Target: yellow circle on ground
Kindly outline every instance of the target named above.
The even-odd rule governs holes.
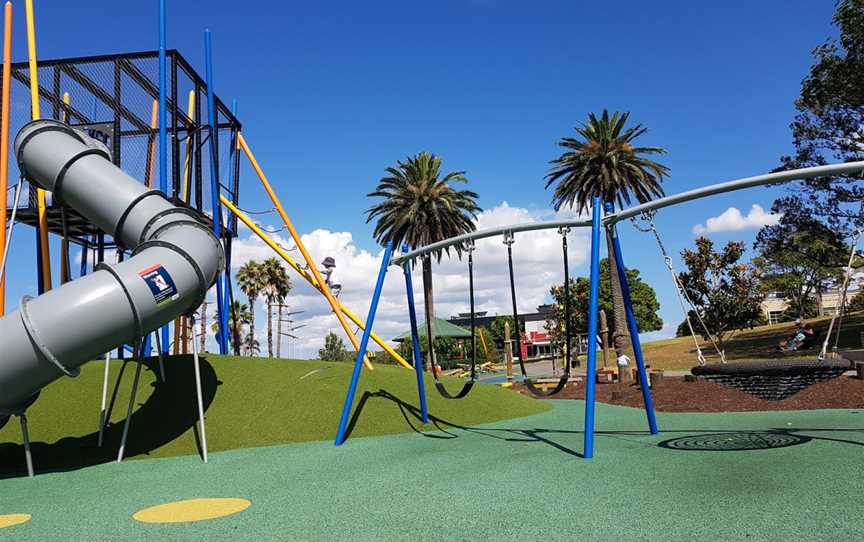
[[[251,506],[251,502],[245,499],[235,498],[200,498],[173,502],[142,509],[134,514],[133,518],[139,522],[160,524],[196,522],[224,517],[244,511]]]
[[[0,515],[0,529],[6,528],[25,523],[31,520],[32,516],[29,514],[10,514],[6,515]]]

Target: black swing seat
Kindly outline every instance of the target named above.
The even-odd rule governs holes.
[[[454,395],[449,392],[440,381],[438,381],[436,376],[434,383],[436,388],[440,395],[446,399],[461,399],[468,395],[476,382],[473,378],[466,382],[458,393]]]
[[[777,401],[785,399],[812,385],[836,378],[853,368],[852,362],[844,358],[820,360],[814,359],[745,361],[722,364],[708,364],[691,368],[692,374],[766,400]]]

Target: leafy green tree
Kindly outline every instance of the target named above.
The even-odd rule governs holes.
[[[479,195],[469,190],[455,190],[453,183],[468,183],[464,171],[454,171],[442,176],[441,169],[442,159],[434,154],[422,152],[386,169],[386,174],[369,197],[384,198],[367,209],[367,223],[376,220],[374,235],[381,246],[391,242],[396,250],[404,243],[413,249],[422,246],[476,230],[475,217],[482,209],[475,203]],[[434,304],[431,256],[435,256],[440,261],[443,252],[439,250],[424,257],[422,261],[422,275],[426,321],[432,323],[434,316]],[[461,256],[462,246],[455,246],[454,251]]]
[[[713,242],[705,237],[698,237],[695,250],[685,249],[681,254],[687,270],[679,274],[680,280],[718,346],[722,350],[735,331],[758,324],[762,314],[761,305],[764,295],[759,288],[759,272],[752,265],[740,262],[746,248],[743,242],[729,242],[721,251],[715,251]],[[700,326],[694,325],[694,329],[706,339],[708,338]]]
[[[444,369],[450,369],[457,365],[461,350],[456,340],[450,337],[435,337],[434,341],[435,347],[436,362]],[[413,342],[409,339],[400,342],[397,351],[401,356],[412,364],[414,363]],[[429,351],[428,344],[428,340],[425,335],[420,337],[421,349],[421,354],[425,360],[428,356]]]
[[[546,188],[554,185],[553,206],[557,211],[563,206],[575,207],[578,212],[587,212],[595,197],[600,197],[602,202],[621,208],[629,205],[632,199],[642,203],[664,194],[661,183],[669,171],[667,167],[647,157],[651,155],[665,154],[664,148],[636,146],[635,140],[647,132],[647,128],[639,124],[627,127],[629,113],[614,112],[611,116],[605,109],[599,119],[594,113],[590,114],[586,123],[575,129],[578,137],[563,137],[558,144],[567,150],[551,163],[552,167],[547,176]],[[620,327],[625,320],[622,289],[617,272],[610,275],[613,298],[612,309],[613,321],[618,323],[612,333],[614,347],[618,356],[622,355],[629,343],[626,327]],[[606,230],[607,246],[614,267],[615,261],[610,230]]]
[[[512,316],[501,315],[496,317],[491,323],[489,327],[489,331],[496,343],[503,344],[505,339],[505,324],[509,324],[510,328],[510,334],[511,340],[515,340],[517,336],[516,328]],[[524,335],[525,331],[524,321],[520,320],[519,333]]]
[[[761,287],[764,292],[775,291],[782,292],[789,301],[788,319],[813,317],[817,314],[816,300],[826,280],[838,276],[841,267],[845,265],[848,249],[842,235],[817,219],[800,197],[792,196],[779,199],[772,205],[772,212],[782,215],[777,224],[763,227],[758,233],[754,246],[757,253],[754,263],[761,271]]]
[[[627,279],[630,289],[634,313],[640,333],[663,329],[663,321],[659,314],[660,305],[657,299],[655,290],[641,279],[639,270],[626,268]],[[572,333],[586,333],[588,325],[588,311],[590,288],[590,280],[586,277],[580,277],[570,282],[570,323]],[[564,345],[565,337],[564,284],[551,287],[550,293],[553,299],[551,316],[547,323],[547,328],[555,345]],[[612,308],[614,301],[610,271],[610,263],[608,259],[602,259],[600,263],[600,281],[599,310],[605,310],[607,314],[612,314],[612,321],[608,324],[613,328],[627,329],[626,322],[617,323]]]
[[[263,270],[261,264],[255,261],[249,261],[240,268],[237,273],[236,278],[239,287],[247,297],[249,301],[249,307],[252,314],[252,318],[249,324],[250,328],[249,335],[254,341],[255,331],[255,317],[254,312],[257,299],[266,285],[265,275]],[[243,340],[247,351],[251,352],[248,341]]]
[[[329,361],[352,361],[354,357],[353,353],[347,350],[344,342],[339,336],[332,332],[330,332],[325,338],[324,348],[318,350],[318,356],[320,360]]]
[[[795,153],[781,158],[781,170],[822,165],[832,162],[846,162],[864,159],[864,82],[864,3],[859,0],[839,0],[832,20],[840,32],[813,50],[815,62],[802,82],[800,95],[794,104],[797,112],[791,125]],[[854,225],[861,226],[860,202],[864,200],[864,185],[860,182],[863,177],[859,174],[835,178],[816,178],[803,183],[804,200],[822,216],[831,229],[850,231]]]

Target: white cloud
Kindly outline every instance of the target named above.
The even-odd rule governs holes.
[[[748,229],[756,229],[764,226],[777,224],[782,215],[778,214],[773,214],[764,210],[760,205],[753,204],[750,209],[747,215],[743,215],[739,209],[735,207],[730,207],[720,215],[715,217],[711,217],[706,220],[705,225],[699,224],[695,225],[692,230],[694,234],[700,235],[707,233],[725,232],[738,231]]]
[[[335,232],[319,229],[303,235],[301,239],[316,263],[328,256],[334,257],[343,291],[340,300],[365,322],[383,251],[370,252],[357,246],[350,232]],[[513,250],[518,305],[520,312],[533,311],[546,300],[550,287],[563,281],[561,238],[555,229],[517,234]],[[293,289],[287,301],[291,311],[304,311],[292,317],[297,325],[305,326],[294,333],[299,337],[292,344],[292,354],[301,357],[315,357],[327,333],[333,330],[349,343],[325,299],[296,273],[289,269]],[[474,255],[475,297],[476,310],[484,310],[492,314],[507,314],[511,311],[507,265],[506,247],[500,236],[478,241]],[[435,313],[438,317],[446,318],[469,310],[467,259],[460,260],[453,254],[434,264]],[[389,341],[409,327],[404,276],[400,268],[392,267],[388,271],[374,326],[376,333]],[[478,229],[513,223],[535,222],[548,217],[548,211],[533,211],[503,203],[480,214],[477,220]],[[275,255],[261,240],[246,230],[247,236],[234,241],[232,265],[234,271],[249,260],[261,260]],[[589,241],[586,230],[573,230],[569,236],[569,258],[573,277],[586,261]],[[262,354],[266,355],[266,318],[264,304],[260,299],[256,305],[256,334],[262,346]],[[422,283],[418,267],[413,272],[413,285],[419,320],[423,319]],[[277,234],[275,240],[287,248],[294,248],[293,243]],[[305,263],[296,249],[289,253],[305,268]],[[572,211],[562,211],[552,218],[573,217]],[[235,298],[246,298],[235,286]],[[283,342],[283,356],[287,352]]]

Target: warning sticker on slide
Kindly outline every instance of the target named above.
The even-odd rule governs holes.
[[[173,280],[165,268],[161,264],[157,264],[137,273],[146,282],[152,294],[157,305],[170,300],[176,299],[178,295],[177,289]]]

